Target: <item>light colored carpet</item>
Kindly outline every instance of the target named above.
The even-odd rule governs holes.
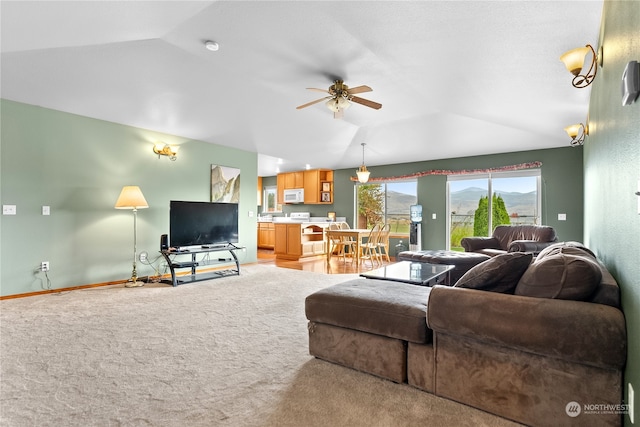
[[[397,384],[313,358],[308,353],[304,300],[307,295],[321,288],[355,277],[351,275],[327,275],[260,265],[248,265],[239,276],[173,287],[158,284],[132,289],[114,286],[0,301],[0,406],[0,426],[394,426],[510,426],[515,424],[463,405],[437,397],[402,384]]]

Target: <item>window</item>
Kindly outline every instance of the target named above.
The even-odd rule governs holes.
[[[409,235],[410,206],[417,204],[417,180],[407,181],[364,184],[356,184],[355,210],[356,228],[371,228],[377,223],[389,224],[391,233],[395,235]]]
[[[460,242],[462,238],[470,236],[490,236],[497,225],[504,224],[540,224],[541,201],[540,180],[540,169],[514,172],[505,172],[475,175],[461,175],[449,176],[447,181],[448,223],[448,235],[449,249],[463,251]]]
[[[271,186],[269,187],[265,187],[264,191],[263,204],[263,208],[262,212],[265,213],[279,212],[282,210],[278,204],[277,197],[277,186]]]

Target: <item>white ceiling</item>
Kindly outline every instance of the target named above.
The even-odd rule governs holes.
[[[1,1],[1,96],[7,99],[259,153],[259,176],[306,168],[355,168],[362,162],[362,142],[366,143],[365,159],[367,166],[566,146],[570,143],[563,127],[586,120],[590,89],[574,89],[559,56],[568,49],[597,43],[603,1],[105,1]],[[368,85],[374,90],[360,96],[384,104],[379,111],[355,103],[338,121],[322,103],[297,111],[295,107],[323,96],[305,87],[328,88],[337,76],[350,86]],[[221,44],[218,52],[205,50],[204,41],[211,39]]]

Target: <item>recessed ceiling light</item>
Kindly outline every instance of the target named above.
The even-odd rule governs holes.
[[[213,41],[209,41],[211,40],[205,42],[205,46],[208,50],[213,51],[218,51],[219,49],[219,44]]]

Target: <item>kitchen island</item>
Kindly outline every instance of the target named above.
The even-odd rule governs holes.
[[[275,243],[274,252],[276,259],[297,260],[303,257],[325,255],[328,250],[328,243],[325,232],[331,224],[330,222],[312,222],[281,221],[274,222],[275,234]]]

